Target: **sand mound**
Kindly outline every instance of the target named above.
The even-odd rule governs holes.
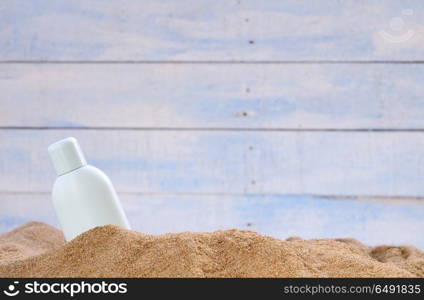
[[[424,277],[424,253],[416,248],[411,246],[379,246],[370,250],[370,255],[377,260],[384,263],[391,263],[401,268],[409,271],[415,276],[420,277]]]
[[[98,227],[85,233],[68,243],[63,244],[63,237],[59,231],[49,226],[39,223],[30,223],[0,237],[0,244],[4,245],[6,239],[20,245],[21,249],[26,249],[12,259],[1,256],[0,277],[399,277],[424,276],[423,264],[424,254],[413,247],[383,247],[369,248],[352,239],[331,240],[327,239],[305,240],[294,238],[285,241],[263,236],[255,232],[235,230],[218,231],[211,233],[190,233],[166,234],[154,236],[121,229],[115,226]],[[19,244],[13,237],[19,237]],[[46,250],[44,254],[33,256]],[[32,234],[32,229],[38,234]]]
[[[59,230],[46,224],[38,222],[30,222],[7,233],[0,235],[0,264],[8,263],[28,257],[38,255],[61,246],[65,243],[63,233]]]

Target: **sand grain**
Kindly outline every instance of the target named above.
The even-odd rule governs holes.
[[[98,227],[85,233],[68,243],[64,243],[62,232],[45,224],[32,222],[0,236],[0,277],[7,277],[424,277],[424,253],[413,247],[395,247],[383,246],[370,248],[353,239],[323,239],[303,240],[299,238],[290,238],[285,241],[261,235],[252,231],[228,230],[209,233],[183,233],[156,235],[149,235],[119,228],[115,226]],[[16,250],[10,251],[11,246]]]

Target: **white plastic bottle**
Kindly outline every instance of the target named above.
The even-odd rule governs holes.
[[[117,225],[123,228],[130,229],[129,223],[121,206],[113,185],[109,179],[103,172],[96,168],[87,164],[83,154],[76,139],[71,137],[52,144],[47,148],[58,177],[54,184],[52,194],[53,203],[62,229],[67,241],[71,240],[80,234],[95,227],[110,224]]]

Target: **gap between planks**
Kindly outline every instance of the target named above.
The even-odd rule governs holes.
[[[269,132],[424,132],[424,128],[269,128],[263,127],[253,128],[231,127],[128,127],[116,126],[112,127],[102,126],[77,126],[73,127],[69,126],[0,126],[0,130],[81,130],[104,131],[182,131],[226,131],[249,132],[262,132],[260,131]]]
[[[424,205],[424,198],[412,196],[392,196],[370,195],[365,196],[349,195],[332,195],[310,194],[268,194],[246,193],[172,193],[150,192],[116,191],[120,195],[136,196],[171,197],[283,197],[299,197],[306,196],[318,199],[335,200],[347,200],[368,201],[391,202],[395,203],[404,202],[416,202]],[[37,195],[50,195],[51,191],[22,191],[0,190],[0,198],[2,195],[9,196],[20,195],[24,196]]]
[[[242,60],[207,60],[203,61],[189,60],[179,60],[181,61],[173,60],[129,60],[1,60],[0,64],[222,64],[226,65],[231,64],[251,64],[255,65],[260,64],[424,64],[424,60],[278,60],[274,61],[270,60],[246,61]]]

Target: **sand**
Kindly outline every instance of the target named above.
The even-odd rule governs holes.
[[[303,240],[297,237],[281,240],[261,235],[252,231],[232,230],[217,231],[210,233],[183,233],[156,235],[149,235],[112,226],[97,227],[79,236],[70,242],[65,243],[62,232],[46,224],[35,222],[30,222],[8,233],[0,235],[0,277],[424,277],[424,253],[411,246],[390,246],[368,247],[353,239],[321,239]]]
[[[64,244],[64,237],[61,231],[44,223],[36,222],[30,222],[28,223],[0,236],[0,264],[7,263],[38,255],[57,248]]]

